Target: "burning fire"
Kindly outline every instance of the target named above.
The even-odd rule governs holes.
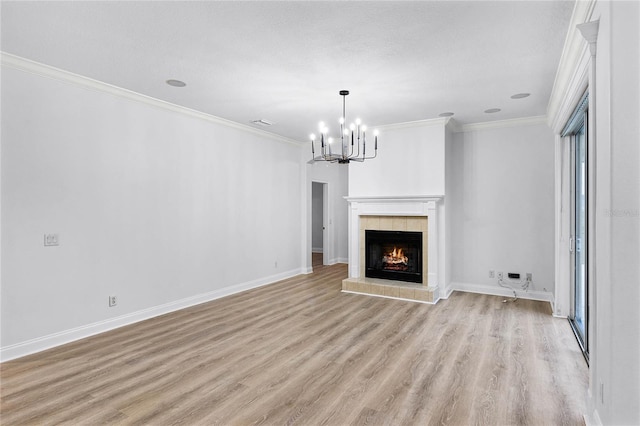
[[[397,265],[401,264],[406,266],[408,262],[408,257],[404,255],[402,248],[398,248],[394,246],[393,251],[384,255],[383,258],[383,263],[390,265]]]

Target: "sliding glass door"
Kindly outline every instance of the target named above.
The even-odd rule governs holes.
[[[574,184],[573,191],[574,205],[573,214],[574,218],[573,229],[574,236],[573,253],[573,306],[572,319],[577,336],[581,342],[584,352],[588,352],[587,347],[587,302],[588,298],[587,287],[587,218],[586,214],[587,206],[586,186],[587,180],[586,173],[587,169],[586,142],[585,122],[574,136]]]
[[[571,146],[571,233],[570,240],[571,262],[571,306],[570,321],[575,334],[587,360],[588,360],[588,322],[589,318],[588,277],[588,157],[588,108],[588,97],[586,94],[569,123],[565,133],[570,138]]]

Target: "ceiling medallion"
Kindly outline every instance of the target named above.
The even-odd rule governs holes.
[[[342,90],[338,93],[343,97],[343,110],[342,115],[339,120],[340,128],[340,146],[334,145],[334,138],[329,136],[329,130],[323,121],[319,123],[320,139],[320,155],[315,156],[315,144],[316,138],[315,134],[310,134],[312,153],[313,157],[312,161],[318,161],[337,162],[340,164],[347,164],[352,161],[362,162],[366,159],[371,159],[377,157],[377,141],[378,131],[374,129],[374,155],[366,157],[366,126],[362,124],[359,118],[347,128],[346,125],[346,113],[345,109],[346,97],[350,92],[347,90]]]

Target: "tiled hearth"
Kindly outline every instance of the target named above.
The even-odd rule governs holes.
[[[404,299],[424,303],[436,303],[439,297],[438,286],[438,235],[437,204],[442,197],[407,197],[403,198],[387,197],[351,197],[347,199],[350,205],[349,230],[349,278],[343,280],[342,291],[383,297]],[[422,248],[423,283],[416,283],[365,277],[365,230],[412,231],[422,232],[423,240]]]
[[[342,291],[347,292],[365,294],[367,295],[401,299],[426,303],[435,303],[433,290],[424,285],[397,281],[391,281],[374,278],[348,278],[342,281]]]

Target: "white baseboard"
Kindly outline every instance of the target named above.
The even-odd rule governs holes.
[[[459,291],[507,297],[513,297],[513,291],[499,286],[466,283],[456,282],[452,282],[449,287],[450,290],[449,295],[453,291]],[[554,299],[553,294],[549,292],[531,291],[526,292],[521,290],[516,290],[517,297],[522,299],[535,300],[549,302],[553,308]]]
[[[348,258],[334,258],[329,261],[329,265],[337,264],[339,263],[348,264]]]
[[[247,290],[267,285],[305,273],[304,268],[284,272],[259,279],[226,287],[220,289],[153,307],[97,322],[70,329],[0,348],[0,363],[49,349],[68,343],[138,322],[196,305],[204,303]]]
[[[442,289],[440,296],[440,299],[448,299],[454,290],[450,283],[449,286],[446,287]]]
[[[603,424],[599,416],[599,414],[597,410],[593,410],[592,414],[590,416],[588,415],[583,415],[583,419],[585,420],[585,425],[588,426],[603,426]]]
[[[596,408],[596,401],[594,400],[594,396],[591,390],[591,386],[587,390],[587,407],[586,412],[583,416],[584,421],[586,426],[602,426],[603,424],[599,416],[599,414]]]
[[[312,253],[323,253],[323,248],[321,247],[317,248],[312,248]]]

